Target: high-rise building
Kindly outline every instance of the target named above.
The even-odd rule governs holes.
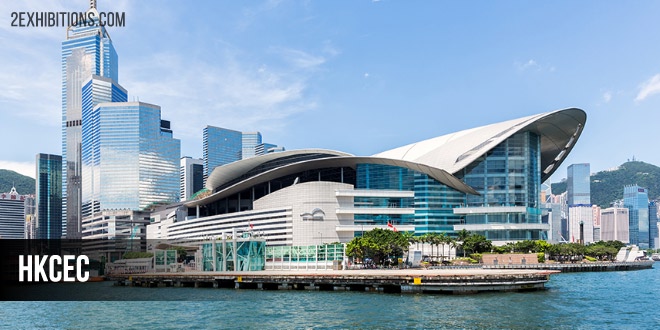
[[[546,211],[542,215],[547,216],[547,222],[550,226],[550,230],[548,232],[548,241],[552,243],[557,243],[565,241],[564,236],[565,236],[562,232],[562,218],[561,205],[557,203],[542,203],[540,207]]]
[[[62,238],[62,157],[58,155],[44,154],[41,153],[36,155],[36,165],[37,169],[36,182],[36,221],[34,221],[34,235],[29,238],[46,239],[57,239]]]
[[[568,176],[567,177],[567,191],[568,195],[567,203],[569,206],[574,205],[587,205],[591,206],[590,193],[590,164],[586,163],[582,163],[580,164],[573,164],[567,167]]]
[[[203,131],[203,150],[204,172],[204,181],[216,167],[234,162],[241,159],[242,149],[242,139],[243,135],[241,132],[213,126],[206,126]]]
[[[189,157],[182,157],[180,161],[180,200],[183,201],[187,200],[194,194],[204,188],[203,183],[203,173],[204,161],[201,159],[196,159]]]
[[[601,209],[598,205],[593,205],[592,208],[593,223],[594,233],[593,232],[594,241],[596,242],[601,240]]]
[[[658,226],[657,201],[654,200],[649,202],[649,222],[650,248],[655,249],[660,249],[660,238]]]
[[[594,236],[593,211],[592,207],[589,205],[578,205],[580,204],[569,207],[569,232],[570,242],[576,242],[582,244],[594,243]]]
[[[613,207],[601,210],[601,241],[608,241],[617,240],[625,243],[629,243],[629,210],[626,208]]]
[[[176,202],[179,198],[179,180],[180,140],[174,139],[169,121],[161,120],[161,110],[159,106],[141,102],[114,102],[97,104],[83,122],[83,140],[87,142],[82,145],[84,169],[82,198],[83,202],[83,236],[98,238],[117,238],[120,233],[110,226],[126,229],[123,222],[131,222],[145,219],[134,219],[134,215],[147,210],[158,204]],[[114,224],[105,218],[110,214],[117,217]],[[128,236],[135,233],[123,231],[122,235]],[[144,235],[144,230],[139,231]],[[88,129],[87,125],[93,126]]]
[[[26,199],[31,196],[27,195],[20,195],[16,190],[14,186],[9,192],[0,194],[0,239],[21,239],[25,238],[25,231]]]
[[[108,33],[104,27],[97,24],[81,24],[77,26],[67,27],[66,40],[62,42],[61,62],[62,66],[62,153],[63,163],[62,170],[63,220],[67,238],[81,238],[82,203],[82,163],[81,159],[82,139],[82,108],[83,104],[82,89],[85,82],[93,75],[109,78],[118,82],[118,57]],[[93,18],[98,19],[99,14],[93,1],[88,12],[94,12]]]
[[[648,190],[637,185],[624,186],[624,206],[629,209],[629,224],[630,244],[636,245],[643,249],[648,249],[650,245],[649,220],[649,205]]]
[[[262,143],[262,136],[260,132],[242,132],[242,152],[241,159],[246,159],[251,158],[257,155],[256,152],[256,147]]]

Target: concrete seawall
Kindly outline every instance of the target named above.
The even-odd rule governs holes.
[[[434,293],[465,294],[492,291],[524,291],[543,290],[551,275],[559,272],[554,270],[479,269],[424,270],[416,269],[399,270],[287,271],[233,272],[196,272],[174,273],[155,273],[107,276],[107,280],[115,281],[117,285],[152,287],[174,286],[179,287],[203,287],[272,290],[365,291],[391,293]]]
[[[648,269],[652,269],[655,261],[637,261],[633,262],[605,262],[583,263],[546,263],[523,265],[484,265],[480,268],[487,269],[525,269],[548,270],[557,270],[563,272],[590,272],[613,271],[624,271]]]

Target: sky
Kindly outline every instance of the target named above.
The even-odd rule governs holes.
[[[202,158],[202,130],[207,124],[243,131],[261,131],[264,141],[291,149],[322,148],[368,155],[456,131],[564,108],[576,107],[587,111],[587,121],[581,137],[570,155],[549,181],[554,183],[566,177],[566,167],[573,163],[590,163],[592,172],[610,169],[633,158],[660,166],[657,138],[660,119],[660,1],[404,1],[382,0],[330,1],[182,1],[166,0],[116,1],[98,0],[98,11],[125,13],[126,25],[108,29],[119,58],[119,83],[130,92],[128,98],[162,106],[162,118],[171,121],[175,137],[181,140],[183,156]],[[54,1],[0,1],[0,135],[0,167],[34,177],[36,153],[61,154],[61,44],[66,34],[64,27],[11,27],[11,12],[79,12],[88,9],[88,0]]]

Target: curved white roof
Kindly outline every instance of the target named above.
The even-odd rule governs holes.
[[[333,156],[353,156],[350,154],[337,151],[322,149],[303,149],[299,150],[293,150],[271,153],[233,162],[228,164],[216,167],[209,176],[206,183],[206,189],[213,191],[216,188],[246,173],[252,169],[269,161],[290,156],[309,154],[325,154]]]
[[[237,182],[211,195],[200,200],[195,200],[184,203],[186,206],[191,207],[209,203],[239,192],[254,185],[281,177],[287,175],[296,173],[307,170],[331,167],[350,167],[355,169],[358,163],[365,163],[397,166],[406,168],[426,174],[438,181],[459,191],[471,194],[479,194],[473,188],[467,185],[459,179],[443,170],[435,168],[422,164],[401,160],[391,159],[379,157],[367,157],[345,156],[343,157],[331,157],[307,160],[296,162],[271,169]],[[221,167],[218,167],[214,172],[222,173]]]
[[[582,109],[570,108],[530,116],[457,132],[426,140],[376,154],[374,157],[380,157],[405,160],[445,170],[450,173],[455,174],[513,134],[526,130],[533,131],[541,137],[541,159],[542,181],[548,178],[558,167],[572,148],[579,136],[586,121],[586,114]]]

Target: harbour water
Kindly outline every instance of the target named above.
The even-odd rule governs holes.
[[[116,287],[101,291],[124,297],[128,300],[146,300],[150,301],[26,302],[0,302],[0,328],[13,329],[87,329],[100,328],[161,329],[199,328],[276,329],[501,329],[660,329],[660,314],[656,311],[660,298],[660,264],[656,263],[653,269],[634,271],[569,273],[553,275],[545,291],[517,293],[484,293],[472,295],[427,295],[350,292],[270,291],[201,288],[154,288]],[[108,286],[112,282],[74,284]],[[165,298],[170,301],[151,301]]]

